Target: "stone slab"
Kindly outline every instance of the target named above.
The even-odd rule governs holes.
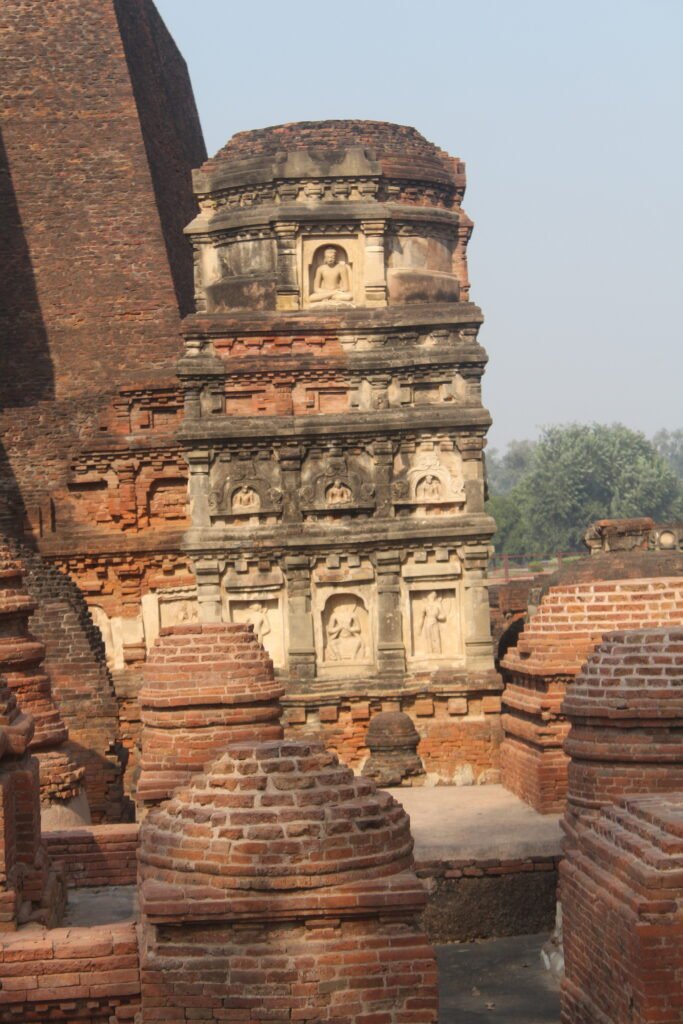
[[[560,1024],[560,1005],[559,982],[541,965],[540,952],[546,935],[532,935],[488,940],[474,943],[444,945],[437,948],[439,971],[439,1024],[543,1024]]]
[[[415,843],[415,857],[417,862],[437,860],[507,860],[561,855],[559,815],[541,815],[499,784],[465,787],[449,786],[429,788],[397,788],[389,790],[409,814]]]

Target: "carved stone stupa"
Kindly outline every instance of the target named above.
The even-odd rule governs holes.
[[[487,356],[476,339],[483,315],[469,300],[465,249],[473,226],[461,208],[465,167],[409,128],[377,122],[338,121],[288,125],[238,134],[193,176],[200,213],[187,229],[195,253],[197,313],[184,320],[185,354],[179,368],[187,411],[181,435],[190,469],[192,524],[185,541],[197,574],[201,621],[250,622],[291,691],[397,684],[449,671],[469,677],[488,674],[493,666],[485,573],[494,523],[484,511],[483,444],[491,418],[482,406],[480,384]]]

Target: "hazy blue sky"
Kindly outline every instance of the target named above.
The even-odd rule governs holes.
[[[316,3],[224,0],[155,0],[188,63],[209,152],[213,153],[236,131],[292,121],[331,118],[370,118],[414,125],[433,142],[467,161],[468,183],[465,206],[476,225],[469,252],[473,300],[482,306],[487,320],[480,336],[490,356],[483,394],[495,420],[490,443],[500,448],[513,438],[533,437],[544,424],[572,421],[622,422],[645,433],[682,427],[683,342],[683,0],[390,0],[320,0]]]

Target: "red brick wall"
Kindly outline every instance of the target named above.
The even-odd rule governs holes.
[[[401,711],[409,715],[420,736],[417,752],[431,781],[462,783],[498,781],[499,747],[501,737],[500,722],[500,697],[497,692],[470,692],[466,695],[422,694],[418,696],[407,694],[386,698],[349,697],[285,699],[284,722],[287,736],[294,738],[317,738],[338,755],[342,762],[358,772],[370,755],[366,743],[366,735],[371,719],[382,711]]]
[[[14,340],[0,355],[0,409],[14,409],[0,420],[9,467],[25,505],[42,503],[65,474],[67,461],[91,425],[104,396],[124,380],[139,380],[157,368],[170,375],[178,351],[178,309],[188,309],[191,291],[191,256],[179,228],[195,214],[189,173],[205,156],[191,91],[182,60],[148,0],[63,0],[57,5],[36,0],[7,0],[0,11],[3,129],[0,176],[0,280],[1,334]]]
[[[137,939],[133,922],[107,926],[24,930],[2,937],[0,944],[0,974],[3,978],[0,993],[0,1024],[42,1024],[55,1021],[61,1024],[121,1024],[133,1021],[140,1004],[140,987]]]
[[[316,920],[307,925],[203,925],[168,928],[161,957],[145,950],[142,957],[143,1023],[186,1024],[189,992],[195,992],[190,1001],[197,1019],[216,1021],[314,1020],[321,1022],[353,1021],[359,1024],[431,1024],[437,1020],[436,971],[431,945],[408,924]],[[176,967],[173,971],[164,970],[171,957]]]
[[[595,1024],[602,1021],[635,1024],[678,1024],[683,1018],[683,885],[681,881],[683,818],[683,792],[665,797],[638,797],[604,809],[597,819],[579,828],[577,845],[568,852],[560,867],[562,900],[564,911],[564,945],[566,972],[562,993],[562,1024]]]
[[[53,861],[62,870],[68,888],[135,885],[137,872],[137,861],[138,825],[133,823],[122,825],[89,826],[67,831],[42,832],[42,840]]]
[[[505,735],[500,752],[503,784],[541,813],[562,812],[566,800],[568,759],[562,748],[569,728],[561,706],[567,688],[605,634],[613,630],[674,625],[683,620],[683,577],[673,577],[581,582],[566,586],[552,586],[522,633],[516,646],[507,652],[501,663],[505,684],[502,722]]]
[[[29,594],[38,603],[30,619],[30,627],[46,646],[45,668],[51,678],[54,700],[69,731],[69,738],[65,747],[75,763],[85,768],[84,783],[93,822],[120,821],[124,812],[122,780],[125,754],[119,739],[118,710],[112,680],[107,668],[101,634],[94,625],[83,596],[70,578],[49,566],[38,556],[24,549],[21,556],[25,572],[24,581]]]

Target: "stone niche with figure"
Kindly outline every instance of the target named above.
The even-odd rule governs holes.
[[[464,639],[466,630],[462,583],[462,571],[459,559],[449,551],[436,549],[433,553],[415,552],[407,558],[402,567],[402,596],[404,640],[408,664],[415,669],[443,664],[453,667],[465,662],[465,648]]]
[[[221,582],[222,619],[226,622],[251,624],[255,634],[270,656],[276,669],[281,670],[286,666],[286,657],[288,646],[288,632],[285,612],[286,594],[284,575],[279,567],[271,565],[264,567],[256,563],[239,560],[225,569]]]
[[[244,527],[273,524],[280,518],[282,509],[282,492],[279,465],[269,452],[259,452],[252,455],[242,453],[236,456],[232,453],[224,451],[217,458],[210,473],[209,510],[212,522]]]
[[[350,308],[363,302],[362,249],[357,239],[349,237],[340,242],[313,238],[304,238],[302,246],[303,269],[302,276],[304,285],[303,298],[304,307],[313,309],[338,308]]]
[[[343,676],[358,670],[368,672],[374,668],[376,660],[376,605],[373,568],[369,561],[357,557],[349,556],[343,559],[332,556],[318,563],[312,574],[312,607],[317,665],[319,677]]]
[[[462,458],[453,441],[448,438],[430,439],[418,442],[406,441],[401,444],[394,459],[393,500],[398,515],[428,516],[451,513],[465,508],[466,496]]]
[[[303,463],[301,473],[300,505],[305,518],[309,520],[333,518],[343,515],[372,515],[375,508],[374,462],[372,456],[360,447],[346,452],[335,449],[327,450],[316,447],[310,451]]]

